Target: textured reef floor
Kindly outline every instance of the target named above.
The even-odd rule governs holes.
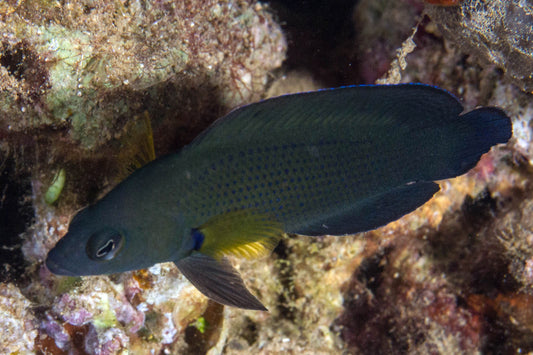
[[[29,0],[0,2],[0,246],[0,330],[0,354],[226,354],[527,353],[533,351],[533,162],[532,133],[533,97],[531,91],[533,5],[523,1],[477,0],[449,1],[460,5],[438,6],[415,0],[345,0],[326,5],[320,1],[273,1],[269,4],[250,1],[88,1]],[[401,219],[374,231],[346,237],[285,236],[270,257],[254,261],[232,260],[250,289],[265,305],[270,312],[245,311],[223,306],[208,300],[186,281],[173,264],[158,264],[148,269],[106,276],[75,278],[53,276],[42,263],[48,251],[66,232],[71,215],[109,190],[122,176],[120,164],[135,153],[134,125],[149,116],[158,156],[187,144],[212,121],[236,106],[269,96],[348,84],[376,83],[419,82],[440,86],[459,97],[467,110],[486,105],[502,107],[513,120],[513,137],[507,145],[493,148],[472,171],[461,177],[440,182],[441,191],[425,205]],[[53,177],[63,170],[65,181]]]

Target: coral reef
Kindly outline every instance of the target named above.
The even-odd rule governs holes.
[[[533,39],[533,31],[530,24],[533,20],[533,5],[527,1],[515,0],[508,1],[504,0],[493,0],[489,1],[475,0],[466,0],[456,7],[448,7],[428,6],[426,10],[430,17],[438,26],[443,35],[452,42],[460,46],[463,53],[471,53],[484,62],[496,65],[504,71],[506,75],[518,86],[528,92],[533,92],[532,66],[533,51],[530,44]]]
[[[239,354],[314,353],[325,354],[426,353],[525,353],[533,351],[533,280],[532,197],[533,156],[531,124],[533,101],[531,91],[528,41],[530,6],[526,1],[467,0],[444,7],[413,0],[359,0],[351,13],[347,12],[356,2],[331,3],[336,17],[344,12],[345,19],[325,16],[319,21],[337,21],[316,37],[312,27],[293,22],[283,25],[289,39],[289,71],[271,74],[281,63],[286,47],[283,33],[264,4],[245,1],[75,1],[25,0],[0,3],[0,26],[4,34],[0,43],[0,132],[2,152],[0,202],[2,235],[21,233],[25,265],[3,266],[10,282],[0,285],[0,326],[8,331],[0,342],[0,353],[78,354],[171,353],[194,354]],[[231,260],[252,292],[262,300],[270,312],[244,311],[210,302],[186,281],[171,262],[146,269],[114,275],[78,278],[52,276],[42,263],[50,247],[65,234],[73,211],[94,199],[115,182],[112,166],[119,164],[129,125],[147,110],[152,122],[157,153],[169,152],[193,139],[203,127],[234,105],[287,92],[311,90],[325,85],[372,82],[380,77],[382,82],[422,82],[443,87],[460,98],[467,111],[484,104],[502,107],[513,120],[513,140],[485,155],[476,168],[464,176],[440,182],[441,191],[420,209],[380,229],[354,236],[313,238],[286,235],[270,257],[254,261]],[[317,23],[315,18],[297,19],[287,11],[299,7],[306,16],[320,16],[324,5],[310,1],[273,1],[285,21]],[[22,202],[33,207],[35,217],[9,218]],[[63,184],[54,183],[54,176],[64,169]],[[19,251],[16,238],[3,248]],[[44,201],[48,190],[53,198]],[[449,5],[455,1],[437,1]]]
[[[397,49],[401,44],[411,33],[423,8],[422,3],[417,3],[406,0],[395,1],[383,0],[374,1],[368,0],[363,0],[358,2],[354,10],[354,23],[356,28],[355,45],[355,56],[357,60],[357,69],[362,83],[372,84],[379,78],[387,72]]]
[[[216,89],[219,105],[228,108],[259,97],[267,81],[267,73],[280,65],[284,57],[285,43],[282,34],[262,5],[231,1],[158,1],[154,2],[134,1],[73,1],[63,4],[59,2],[29,0],[3,6],[0,10],[0,30],[3,34],[0,46],[0,135],[8,140],[20,137],[47,127],[47,134],[86,149],[99,147],[120,134],[125,122],[144,110],[149,110],[157,119],[163,112],[156,112],[156,103],[150,101],[162,99],[160,93],[169,90],[175,91],[174,99],[165,103],[174,114],[186,104],[179,94],[198,86],[208,86]],[[192,88],[176,82],[181,76],[193,78]]]
[[[0,329],[2,329],[2,336],[0,340],[0,352],[5,354],[20,353],[26,353],[33,350],[33,344],[37,334],[37,322],[31,310],[31,302],[26,299],[14,285],[9,284],[0,284]]]
[[[271,71],[280,66],[286,51],[285,39],[265,4],[243,1],[72,1],[65,3],[54,1],[27,0],[14,2],[3,2],[0,6],[0,26],[3,35],[0,45],[0,129],[3,176],[9,177],[5,182],[1,207],[10,207],[3,218],[6,232],[2,237],[2,244],[14,251],[22,251],[27,264],[25,276],[14,278],[22,291],[35,304],[43,305],[31,334],[38,334],[33,345],[21,337],[18,345],[15,337],[5,339],[6,349],[26,349],[48,354],[69,352],[108,354],[129,350],[139,353],[170,351],[183,345],[183,330],[201,316],[208,302],[181,277],[173,264],[156,266],[148,271],[124,274],[117,279],[105,277],[86,279],[54,277],[41,265],[48,251],[66,232],[71,215],[81,206],[94,199],[120,177],[123,165],[129,163],[127,150],[139,142],[128,142],[133,124],[147,115],[151,120],[158,152],[163,154],[187,143],[213,120],[234,106],[258,99],[264,92]],[[22,249],[16,235],[22,231],[9,224],[21,200],[32,203],[36,221],[22,235]],[[20,259],[5,259],[6,280],[20,273]],[[18,187],[17,180],[29,175],[31,186]],[[11,198],[11,190],[19,191],[17,197]],[[14,237],[8,243],[7,232]]]

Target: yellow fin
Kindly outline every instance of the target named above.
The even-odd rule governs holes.
[[[257,258],[268,255],[277,245],[283,233],[282,224],[274,219],[271,215],[258,212],[252,209],[232,211],[219,215],[213,217],[197,229],[203,235],[204,239],[198,251],[206,255],[219,259],[226,255],[232,255],[249,259]]]
[[[122,139],[122,145],[121,152],[118,159],[124,164],[120,167],[119,176],[122,180],[134,171],[152,161],[156,159],[153,140],[153,136],[149,114],[145,110],[143,117],[135,120],[128,124],[125,128],[127,132],[125,136]]]

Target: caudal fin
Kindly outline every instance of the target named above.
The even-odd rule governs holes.
[[[494,145],[500,143],[505,143],[512,137],[512,125],[510,119],[503,110],[495,107],[483,107],[469,112],[461,116],[461,120],[469,124],[474,132],[471,142],[473,146],[482,151],[487,151]]]
[[[510,119],[503,110],[493,107],[483,107],[464,114],[459,117],[455,126],[450,134],[450,140],[449,145],[452,151],[444,150],[453,155],[447,158],[452,159],[451,163],[448,161],[445,171],[441,172],[442,176],[439,176],[434,179],[442,179],[449,178],[461,175],[473,168],[478,162],[482,155],[490,150],[492,146],[502,143],[506,143],[512,137],[512,125]]]

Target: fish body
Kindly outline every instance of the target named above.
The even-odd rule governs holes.
[[[374,229],[409,213],[430,199],[440,189],[434,181],[458,176],[470,170],[493,145],[506,142],[513,135],[510,120],[501,109],[482,108],[463,114],[463,108],[457,99],[443,90],[418,83],[387,86],[355,86],[282,96],[242,107],[221,118],[181,151],[154,161],[136,171],[98,202],[82,211],[72,219],[68,233],[49,254],[46,265],[55,273],[70,275],[89,275],[119,272],[147,267],[159,262],[174,261],[187,278],[205,294],[219,302],[244,308],[263,309],[261,305],[246,289],[238,274],[215,250],[248,250],[249,255],[262,255],[275,246],[276,237],[283,231],[308,235],[344,235]],[[100,253],[108,259],[102,260],[93,253]],[[239,286],[225,288],[229,281]],[[248,234],[257,236],[248,241]]]

